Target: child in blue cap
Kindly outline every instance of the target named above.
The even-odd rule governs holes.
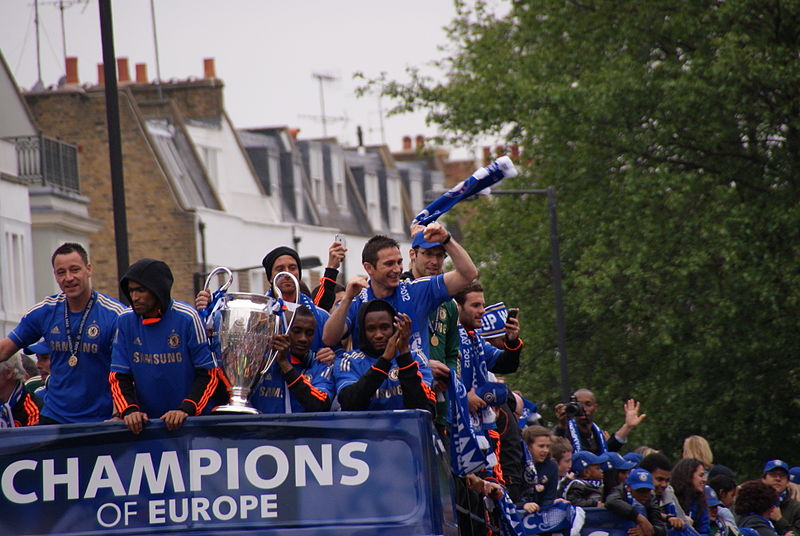
[[[603,507],[603,472],[600,465],[607,462],[608,458],[606,454],[597,455],[589,451],[582,450],[573,455],[572,470],[576,476],[565,484],[562,496],[575,506],[588,507]]]
[[[624,484],[615,487],[608,495],[605,507],[612,513],[626,520],[632,524],[627,532],[629,536],[642,536],[652,532],[653,536],[664,536],[666,532],[666,525],[661,515],[661,511],[654,493],[654,487],[652,475],[644,469],[634,468],[628,475]]]

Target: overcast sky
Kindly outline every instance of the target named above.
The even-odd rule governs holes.
[[[374,77],[383,71],[402,81],[406,66],[424,66],[445,54],[438,47],[448,44],[444,28],[456,13],[450,0],[154,0],[162,79],[203,76],[203,58],[215,57],[217,76],[225,82],[225,106],[236,127],[287,125],[301,128],[301,137],[321,137],[319,82],[311,74],[322,73],[338,78],[324,85],[326,116],[339,118],[328,121],[328,133],[345,143],[354,143],[356,125],[363,126],[366,143],[381,143],[378,97],[357,98],[353,92],[358,83],[351,78],[357,70]],[[34,0],[0,0],[0,48],[20,87],[31,88],[37,81]],[[147,63],[149,78],[156,78],[156,69],[150,5],[150,0],[113,0],[115,55],[129,58],[131,77],[135,77],[134,63]],[[97,82],[97,65],[102,59],[97,0],[63,0],[67,55],[78,57],[80,82]],[[45,85],[55,85],[64,72],[59,0],[39,0],[42,78]],[[400,149],[402,135],[436,135],[436,130],[425,126],[423,113],[383,119],[386,141],[393,150]],[[384,113],[391,103],[383,101]]]

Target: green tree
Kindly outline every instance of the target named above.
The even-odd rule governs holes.
[[[640,2],[627,0],[518,0],[499,16],[484,5],[457,2],[458,15],[448,30],[452,54],[438,65],[443,83],[412,70],[409,84],[377,79],[368,84],[396,100],[395,112],[424,109],[449,141],[465,143],[487,134],[501,135],[523,147],[523,173],[504,187],[557,187],[571,384],[593,388],[604,407],[600,422],[613,430],[620,423],[622,401],[630,396],[641,400],[649,418],[631,437],[632,446],[646,443],[677,457],[683,437],[696,433],[709,439],[719,462],[731,465],[743,476],[756,474],[764,460],[779,456],[797,465],[800,440],[798,359],[800,355],[800,18],[800,0],[709,0]],[[488,298],[520,306],[526,347],[524,370],[508,380],[536,401],[552,405],[558,399],[558,375],[545,201],[535,197],[487,200],[464,225],[466,245],[481,266]]]

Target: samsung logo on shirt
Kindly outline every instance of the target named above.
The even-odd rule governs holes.
[[[143,363],[157,365],[161,364],[178,363],[182,362],[182,352],[155,353],[151,354],[138,352],[133,352],[133,363]]]

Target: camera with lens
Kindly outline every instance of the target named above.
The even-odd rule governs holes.
[[[577,399],[574,395],[570,397],[570,401],[565,405],[565,414],[568,419],[585,416],[585,411],[583,405]]]

